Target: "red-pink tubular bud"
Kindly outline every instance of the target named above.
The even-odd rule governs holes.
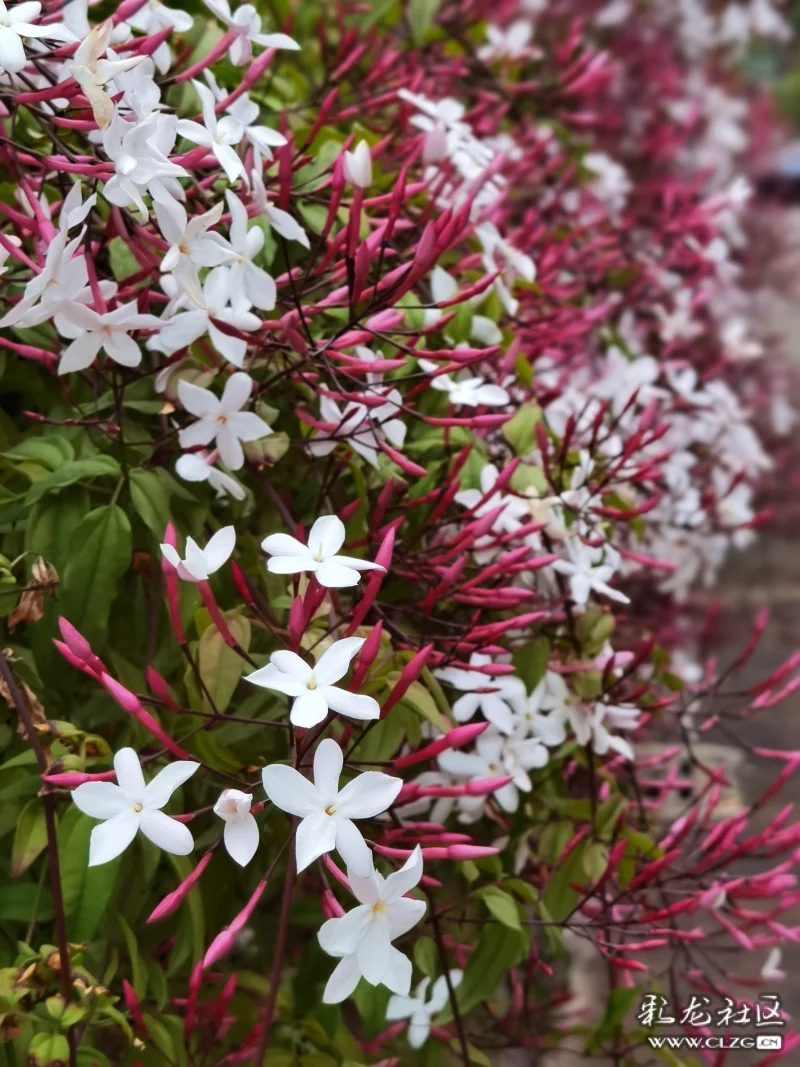
[[[166,681],[161,674],[150,665],[145,668],[145,679],[148,687],[155,697],[171,710],[175,712],[180,712],[180,706],[173,696]]]
[[[153,736],[166,748],[181,759],[193,758],[171,738],[163,729],[154,717],[144,708],[136,695],[127,689],[105,672],[99,678],[105,688],[121,707],[130,714]]]
[[[194,869],[179,885],[176,889],[167,895],[156,907],[147,919],[147,923],[155,922],[173,913],[181,904],[196,883],[211,860],[213,854],[209,852],[203,856]]]
[[[403,669],[400,677],[387,698],[381,710],[381,718],[385,717],[393,706],[404,696],[408,689],[419,677],[427,662],[433,649],[433,645],[427,645],[415,655],[412,659]]]
[[[442,752],[450,749],[457,748],[469,743],[486,730],[489,724],[485,722],[454,728],[450,730],[442,737],[421,749],[398,758],[393,761],[394,767],[400,769],[434,758]]]
[[[263,879],[258,885],[245,906],[229,925],[215,937],[208,949],[203,960],[203,968],[207,969],[231,950],[237,937],[248,921],[267,885],[267,880]]]
[[[202,581],[197,583],[204,604],[209,613],[213,622],[226,644],[230,647],[235,647],[238,643],[229,628],[223,614],[220,610],[210,586],[207,581]]]
[[[115,771],[111,771],[94,774],[90,773],[73,771],[75,772],[59,772],[41,776],[50,785],[71,789],[75,788],[87,782],[106,781],[113,781],[116,777]]]

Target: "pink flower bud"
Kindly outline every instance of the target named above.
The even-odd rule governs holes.
[[[212,859],[212,853],[208,852],[203,856],[189,876],[181,882],[177,888],[166,896],[147,918],[148,923],[157,921],[173,913],[179,907]]]
[[[237,937],[248,921],[267,885],[267,880],[263,879],[258,885],[245,906],[229,925],[215,937],[208,949],[203,960],[203,968],[207,969],[230,951],[233,947]]]
[[[43,780],[52,785],[69,789],[73,789],[87,782],[106,781],[113,781],[116,777],[115,771],[111,771],[94,774],[90,773],[73,771],[74,772],[60,772],[43,775]]]
[[[180,747],[163,729],[154,717],[144,708],[136,695],[131,692],[106,673],[102,673],[100,680],[106,689],[122,708],[130,714],[153,736],[166,748],[181,759],[191,759],[190,754]]]

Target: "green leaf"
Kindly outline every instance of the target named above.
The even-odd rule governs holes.
[[[98,477],[120,477],[120,467],[116,460],[107,455],[99,455],[92,458],[65,462],[57,469],[34,483],[28,491],[25,500],[26,507],[30,507],[48,493],[83,480]]]
[[[108,244],[109,261],[114,278],[118,281],[122,281],[140,271],[141,267],[125,241],[119,237],[114,237]]]
[[[67,919],[70,939],[74,941],[91,941],[103,919],[113,894],[123,857],[95,867],[88,867],[89,838],[96,822],[79,811],[75,806],[71,806],[60,819],[58,827],[58,847],[65,915]]]
[[[442,733],[446,733],[451,727],[451,722],[442,715],[431,693],[419,682],[414,682],[409,686],[400,703],[409,705],[418,715],[432,724]]]
[[[422,973],[428,977],[433,978],[438,970],[438,955],[435,943],[430,937],[421,937],[415,942],[413,952],[414,961],[417,967]]]
[[[583,861],[583,866],[586,873],[589,877],[592,884],[596,883],[605,871],[608,865],[609,853],[608,846],[600,842],[589,842],[584,850]]]
[[[532,452],[536,444],[536,436],[535,429],[536,425],[541,419],[541,411],[539,407],[531,402],[521,406],[512,419],[502,425],[502,433],[517,455],[524,456]]]
[[[42,803],[37,797],[25,805],[18,819],[12,848],[11,877],[16,878],[25,872],[47,846],[45,815]]]
[[[509,928],[520,931],[522,930],[517,905],[510,895],[497,887],[493,886],[488,886],[477,891],[477,895],[481,898],[489,911],[500,923]]]
[[[75,486],[41,500],[31,509],[25,528],[25,551],[40,555],[53,564],[61,574],[70,556],[70,541],[73,531],[90,510],[90,499],[86,489]]]
[[[486,925],[481,932],[477,947],[470,957],[465,968],[463,979],[457,991],[458,1004],[461,1012],[468,1012],[482,1001],[492,997],[509,968],[517,964],[526,954],[528,941],[524,934],[508,927],[498,928],[492,925]],[[450,1019],[452,1012],[446,1008],[447,1018],[442,1017],[443,1022]]]
[[[64,438],[54,435],[49,437],[38,437],[30,438],[20,441],[14,448],[2,454],[8,459],[32,460],[39,463],[53,472],[66,462],[74,459],[74,450],[68,441]]]
[[[621,987],[611,990],[606,1005],[604,1016],[598,1026],[597,1031],[598,1036],[604,1038],[610,1038],[619,1027],[623,1024],[626,1017],[641,996],[641,989],[637,986],[631,987]]]
[[[39,1033],[33,1036],[29,1045],[27,1062],[30,1067],[46,1067],[57,1064],[61,1067],[69,1062],[70,1052],[68,1040],[63,1034]]]
[[[411,0],[408,11],[408,16],[415,45],[419,45],[423,43],[432,26],[441,4],[441,0]]]
[[[572,912],[579,899],[578,892],[571,887],[572,884],[580,885],[584,883],[586,876],[583,859],[586,842],[582,840],[570,853],[562,864],[552,875],[544,893],[544,903],[553,920],[560,923]]]
[[[129,925],[121,915],[117,913],[114,921],[121,931],[125,942],[131,969],[131,984],[137,997],[141,1001],[145,998],[147,991],[148,978],[146,965],[140,954],[136,937]]]
[[[77,1067],[111,1067],[111,1063],[105,1054],[87,1046],[83,1046],[77,1049],[76,1056]]]
[[[169,496],[166,485],[159,472],[135,469],[130,472],[130,488],[133,505],[138,514],[160,543],[163,539],[164,533],[170,519],[170,507]]]
[[[128,569],[131,560],[132,546],[130,521],[124,511],[116,505],[109,505],[90,512],[75,529],[70,544],[71,556],[64,571],[62,610],[65,617],[92,643],[100,641],[106,634],[111,606],[117,594],[117,583]]]
[[[53,908],[49,889],[42,887],[37,908],[37,886],[31,882],[18,882],[0,886],[0,922],[17,922],[28,924],[34,912],[38,920],[49,921],[53,916]]]
[[[528,694],[532,693],[546,673],[550,656],[550,648],[548,638],[540,636],[514,653],[512,660],[519,677],[524,681]]]
[[[245,660],[226,644],[216,627],[212,625],[204,630],[197,646],[197,660],[201,676],[218,710],[223,712],[230,702],[247,665]],[[245,651],[249,650],[250,638],[250,625],[248,620],[235,612],[227,612],[225,617],[232,634]],[[204,698],[204,707],[207,712],[213,710]]]

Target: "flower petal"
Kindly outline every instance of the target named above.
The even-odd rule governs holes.
[[[203,388],[181,378],[178,383],[178,392],[181,403],[187,411],[199,418],[208,418],[215,419],[219,413],[221,408],[220,402],[210,390]]]
[[[303,819],[297,829],[296,836],[296,850],[297,872],[302,872],[315,860],[334,849],[336,841],[336,821],[323,811],[316,811]]]
[[[346,588],[358,584],[360,576],[358,571],[329,560],[322,563],[316,570],[316,577],[319,584],[327,588]]]
[[[174,792],[198,770],[200,764],[196,762],[187,760],[179,760],[169,764],[160,771],[145,788],[143,796],[143,802],[146,809],[155,810],[162,808],[168,801]]]
[[[194,849],[194,842],[189,828],[184,824],[170,817],[160,810],[151,810],[145,809],[140,816],[140,827],[143,834],[154,844],[165,851],[174,855],[187,855]]]
[[[337,797],[339,780],[343,765],[343,752],[337,741],[332,738],[325,738],[316,748],[313,764],[314,782],[326,804],[332,803]]]
[[[145,791],[145,783],[138,756],[132,748],[126,747],[118,751],[114,757],[114,768],[116,773],[118,785],[132,802],[140,801]]]
[[[242,818],[225,823],[223,834],[225,848],[236,863],[243,867],[247,865],[253,857],[258,847],[259,841],[259,832],[258,825],[254,817],[249,814]]]
[[[245,457],[239,440],[231,426],[228,421],[218,429],[216,436],[216,444],[223,462],[230,470],[239,470],[244,464]]]
[[[423,870],[423,861],[420,847],[416,846],[414,850],[401,869],[389,875],[386,880],[384,898],[388,904],[394,903],[419,883]]]
[[[298,556],[291,556],[281,555],[272,557],[268,560],[267,568],[270,573],[281,574],[291,574],[300,573],[309,570],[316,571],[317,567],[316,563],[310,559],[309,555]]]
[[[274,556],[306,556],[310,558],[311,554],[308,548],[298,540],[285,533],[277,533],[268,536],[261,542],[261,547],[264,552]]]
[[[355,955],[351,955],[342,958],[332,973],[326,985],[323,995],[323,1004],[337,1004],[349,997],[355,990],[360,980],[361,975]]]
[[[407,997],[411,986],[412,968],[410,960],[401,952],[393,946],[391,946],[388,965],[383,977],[383,982],[392,992]]]
[[[289,718],[292,724],[299,727],[307,728],[317,725],[326,718],[328,711],[328,705],[325,698],[324,691],[318,690],[307,690],[295,699]]]
[[[325,922],[318,932],[318,938],[320,945],[327,954],[341,956],[350,955],[356,951],[357,945],[372,922],[374,913],[370,907],[361,905],[354,908],[342,917],[329,920]]]
[[[270,662],[286,675],[306,685],[310,680],[312,673],[312,668],[297,654],[288,650],[279,650],[271,654]]]
[[[122,789],[114,783],[108,782],[86,782],[72,791],[72,798],[77,807],[85,814],[97,819],[108,820],[119,814],[123,811],[131,809],[131,804]]]
[[[234,526],[226,526],[215,533],[208,542],[204,551],[208,573],[212,574],[227,562],[235,547],[236,535]]]
[[[345,536],[345,528],[338,516],[331,515],[319,517],[313,525],[309,534],[308,543],[309,550],[314,557],[318,556],[320,552],[323,559],[336,554],[344,542]]]
[[[94,827],[91,834],[88,866],[97,866],[113,860],[125,850],[136,835],[140,824],[140,818],[129,805],[126,810],[121,812],[110,819]]]
[[[327,686],[324,690],[325,699],[330,710],[354,719],[365,720],[376,719],[380,717],[380,707],[377,701],[371,696],[352,693],[334,686]]]
[[[346,674],[352,660],[364,644],[364,639],[353,637],[335,641],[322,655],[314,668],[314,676],[319,686],[326,686],[338,681]]]
[[[391,936],[393,940],[403,935],[420,921],[426,910],[425,901],[402,897],[386,908],[391,932]]]
[[[253,379],[244,372],[236,372],[227,379],[220,404],[221,411],[228,415],[239,411],[249,399],[253,385]]]
[[[347,819],[371,818],[387,810],[394,801],[402,788],[403,783],[400,778],[390,776],[382,772],[368,771],[353,779],[339,792],[336,803],[337,813]]]
[[[391,942],[388,919],[386,915],[376,911],[369,926],[359,941],[356,952],[359,967],[365,979],[373,985],[380,984],[389,965],[391,949]]]
[[[250,683],[282,693],[288,696],[297,697],[307,690],[305,684],[285,674],[271,663],[244,678]]]
[[[306,778],[295,769],[283,764],[271,764],[262,770],[262,780],[265,791],[271,802],[282,810],[299,817],[304,818],[312,814],[321,812],[324,806],[322,797],[317,788]]]
[[[347,867],[348,873],[353,873],[358,877],[367,878],[373,866],[372,854],[362,834],[352,821],[346,818],[329,819],[335,826],[335,847]]]

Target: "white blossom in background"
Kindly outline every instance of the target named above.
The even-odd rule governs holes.
[[[463,693],[453,705],[453,716],[460,724],[469,721],[479,710],[485,719],[508,735],[514,730],[515,716],[525,708],[526,690],[523,681],[514,675],[499,674],[495,676],[477,671],[472,671],[457,667],[445,667],[434,671],[435,676],[443,683]],[[472,667],[492,665],[492,657],[479,653],[472,653],[469,662]]]
[[[313,784],[296,769],[282,764],[273,764],[263,769],[262,776],[265,792],[274,805],[300,818],[295,840],[298,873],[304,870],[315,860],[334,849],[340,854],[350,873],[368,879],[373,865],[372,854],[354,820],[373,818],[391,806],[402,788],[402,780],[374,770],[361,773],[340,789],[339,780],[343,766],[343,754],[339,743],[332,738],[325,738],[316,748],[313,764]]]
[[[33,24],[32,20],[39,18],[43,5],[37,0],[26,0],[9,8],[4,1],[0,0],[0,69],[12,75],[21,72],[28,61],[24,47],[24,41],[41,39],[59,42],[73,42],[75,38],[71,31],[62,23]]]
[[[139,346],[129,335],[131,331],[142,329],[158,330],[163,322],[154,315],[138,313],[137,303],[124,304],[110,312],[99,313],[83,304],[75,302],[64,307],[63,315],[74,328],[66,335],[74,338],[62,354],[58,367],[59,374],[83,370],[92,365],[100,352],[105,351],[109,358],[119,365],[129,367],[138,366],[142,358]]]
[[[454,278],[446,271],[437,265],[432,271],[430,277],[431,294],[434,304],[444,303],[453,299],[458,295],[458,286]],[[471,320],[471,340],[490,346],[502,344],[502,333],[497,325],[489,318],[475,313]],[[456,305],[452,307],[444,309],[437,307],[426,308],[424,312],[424,326],[434,325],[455,309]],[[485,298],[482,294],[472,304],[482,303]]]
[[[447,393],[450,403],[472,407],[485,406],[507,406],[510,402],[509,394],[502,386],[487,384],[483,378],[470,376],[466,377],[454,378],[448,373],[436,373],[439,369],[437,364],[421,358],[418,362],[421,369],[429,374],[434,375],[431,379],[431,387],[436,390]]]
[[[223,843],[230,856],[242,867],[248,864],[256,852],[259,841],[259,832],[257,823],[251,812],[252,796],[237,789],[224,789],[214,806],[214,813],[224,821]]]
[[[218,320],[240,331],[253,332],[260,328],[261,320],[240,303],[231,306],[231,292],[229,275],[225,267],[220,266],[210,271],[204,280],[197,305],[164,320],[160,333],[148,342],[148,347],[169,355],[188,346],[207,334],[216,351],[237,368],[243,366],[248,343],[242,338],[229,335],[217,327],[214,320]]]
[[[247,211],[241,200],[231,191],[226,190],[226,199],[231,216],[229,231],[229,243],[236,257],[233,262],[226,266],[229,277],[229,285],[231,293],[242,295],[249,305],[254,305],[262,310],[269,311],[275,307],[277,292],[274,280],[266,271],[256,265],[253,260],[263,246],[265,238],[264,231],[258,226],[247,229]]]
[[[532,49],[533,25],[529,20],[521,19],[513,22],[505,29],[490,23],[486,29],[487,43],[481,46],[478,52],[478,57],[485,62],[496,60],[518,60],[529,58],[539,50]]]
[[[618,566],[618,553],[608,544],[602,547],[592,547],[586,544],[578,537],[571,537],[565,542],[568,558],[559,560],[552,564],[553,570],[567,577],[572,598],[578,606],[586,606],[591,593],[602,595],[622,603],[629,603],[629,597],[607,584],[613,578]]]
[[[547,679],[549,693],[542,706],[550,709],[547,715],[539,717],[537,729],[542,740],[547,746],[558,746],[566,740],[566,726],[571,727],[577,741],[581,746],[592,742],[595,752],[601,756],[612,750],[628,759],[633,760],[633,749],[626,739],[610,732],[609,727],[615,730],[636,730],[640,713],[636,707],[583,700],[570,690],[560,676],[553,672],[548,672]]]
[[[211,231],[221,218],[224,208],[221,201],[202,214],[189,218],[182,204],[170,197],[155,203],[155,213],[159,228],[170,246],[161,263],[161,271],[174,274],[179,285],[194,302],[202,304],[202,298],[197,272],[198,268],[214,267],[233,262],[236,257],[227,240],[220,235]],[[203,288],[208,284],[208,277]]]
[[[304,229],[289,213],[272,205],[269,201],[263,178],[263,169],[260,155],[255,151],[255,165],[250,173],[253,198],[261,213],[269,221],[270,227],[287,240],[297,241],[305,247],[310,249],[310,242]]]
[[[176,134],[175,129],[177,121],[175,116],[155,112],[143,120],[132,123],[126,121],[116,112],[103,134],[102,149],[115,166],[115,175],[103,185],[102,196],[108,202],[120,207],[135,205],[143,222],[149,218],[149,212],[143,197],[146,192],[155,201],[170,201],[184,197],[183,191],[177,179],[188,176],[188,172],[181,166],[170,161],[168,157],[174,145]]]
[[[358,584],[362,571],[386,569],[380,565],[354,557],[342,556],[338,554],[345,540],[345,526],[337,516],[323,516],[316,520],[309,533],[306,545],[287,534],[280,533],[269,535],[261,544],[262,550],[270,556],[267,566],[270,573],[291,574],[312,572],[320,585],[330,588],[342,588]]]
[[[243,162],[233,149],[233,145],[238,145],[244,136],[244,128],[241,122],[230,114],[218,119],[215,110],[216,101],[212,90],[207,86],[193,79],[192,84],[200,99],[203,119],[203,125],[191,119],[179,119],[177,125],[177,133],[198,145],[208,147],[224,171],[229,181],[234,182],[245,174]]]
[[[241,410],[248,401],[254,384],[251,377],[240,371],[228,377],[221,399],[210,391],[183,379],[179,380],[178,389],[179,398],[186,410],[197,417],[197,421],[179,431],[179,440],[182,448],[187,449],[197,446],[204,446],[215,440],[221,459],[230,470],[239,470],[244,464],[245,456],[240,442],[254,441],[269,435],[271,430],[267,423],[255,413]]]
[[[200,764],[192,761],[176,761],[166,766],[146,785],[138,757],[132,748],[122,748],[113,758],[118,784],[107,782],[86,782],[72,791],[72,800],[85,815],[104,821],[92,829],[90,840],[89,866],[96,866],[111,861],[125,850],[139,831],[159,848],[175,855],[188,855],[194,847],[192,835],[188,827],[162,811],[176,789],[195,773]]]
[[[283,650],[272,653],[269,664],[246,677],[247,682],[282,693],[293,699],[290,715],[292,725],[309,728],[323,721],[331,711],[359,720],[377,719],[381,712],[374,697],[350,692],[334,685],[347,674],[351,662],[364,643],[364,639],[351,637],[335,641],[330,645],[313,667],[294,652]]]
[[[781,949],[776,947],[771,950],[761,970],[760,975],[763,980],[768,983],[783,981],[786,977],[786,972],[780,969],[782,954]]]
[[[424,1045],[429,1036],[432,1019],[442,1011],[448,1002],[449,994],[447,978],[443,974],[431,985],[431,979],[426,977],[419,983],[413,995],[408,997],[395,994],[390,998],[386,1011],[386,1021],[391,1022],[408,1019],[407,1037],[411,1048],[417,1049]],[[459,970],[449,971],[450,985],[454,990],[458,988],[463,978],[463,972]]]
[[[372,181],[372,160],[369,146],[365,140],[358,143],[353,151],[345,151],[343,167],[346,180],[356,187],[363,189],[368,188]]]
[[[285,145],[288,141],[281,133],[266,126],[255,124],[262,114],[258,104],[250,98],[246,91],[225,107],[227,114],[240,123],[243,129],[242,140],[246,141],[253,147],[254,151],[261,154],[268,160],[272,159],[272,148]],[[204,76],[217,104],[221,104],[229,95],[226,91],[220,88],[211,70],[205,70]]]
[[[491,727],[477,738],[474,752],[451,750],[441,753],[436,761],[441,770],[457,778],[474,781],[494,778],[511,777],[512,781],[498,788],[493,795],[502,809],[510,813],[518,809],[520,792],[529,793],[533,787],[528,771],[543,767],[548,761],[548,753],[542,739],[517,736],[510,738]],[[477,803],[466,806],[479,813],[486,800],[485,796],[464,798]]]
[[[115,75],[130,69],[143,61],[144,56],[135,56],[124,59],[109,59],[104,57],[111,43],[113,24],[111,18],[92,28],[89,34],[80,44],[73,56],[68,68],[71,75],[80,86],[84,94],[89,101],[96,123],[101,130],[105,130],[110,124],[114,115],[114,105],[106,87]]]
[[[185,558],[181,559],[177,549],[168,544],[161,544],[161,550],[165,559],[175,567],[180,577],[186,581],[195,582],[207,581],[209,577],[223,566],[230,557],[234,549],[236,536],[234,526],[227,526],[216,532],[210,539],[204,550],[190,537],[186,538]]]
[[[264,48],[297,50],[301,47],[293,39],[282,33],[265,34],[261,32],[261,19],[255,7],[249,3],[240,5],[232,14],[228,0],[203,0],[215,16],[237,34],[228,52],[229,59],[235,66],[242,66],[252,59],[252,46],[256,44]]]
[[[502,510],[493,523],[492,530],[499,534],[514,533],[529,519],[529,502],[524,498],[494,490],[499,474],[495,464],[486,464],[482,469],[480,475],[480,488],[461,489],[455,496],[456,502],[471,511],[474,518],[479,518],[501,507]],[[476,557],[480,563],[482,558],[491,558],[493,538],[489,533],[475,541]]]
[[[131,27],[145,34],[151,34],[168,27],[179,33],[186,33],[192,28],[194,19],[189,13],[179,8],[171,8],[157,0],[149,0],[126,20]],[[153,52],[153,59],[160,74],[164,75],[168,73],[172,62],[172,53],[166,40]]]
[[[244,487],[234,478],[214,465],[216,453],[209,453],[202,451],[186,453],[177,460],[175,470],[179,477],[186,481],[193,482],[203,482],[207,481],[218,497],[231,496],[239,501],[245,499],[246,493]]]
[[[398,995],[407,996],[410,990],[412,970],[410,959],[392,945],[392,941],[406,933],[421,919],[426,909],[426,903],[405,895],[419,883],[423,869],[421,849],[417,846],[402,868],[385,878],[373,868],[368,878],[360,878],[347,871],[351,889],[360,904],[342,917],[330,919],[324,923],[318,934],[319,943],[325,952],[341,960],[329,978],[323,996],[323,1003],[339,1003],[352,994],[361,977],[374,986],[382,984]]]
[[[396,388],[386,392],[386,402],[378,407],[369,407],[351,400],[342,410],[336,402],[327,396],[320,396],[320,420],[330,425],[331,429],[317,429],[315,436],[307,440],[305,447],[310,454],[317,456],[326,456],[335,450],[337,443],[344,442],[377,469],[380,440],[384,438],[397,448],[401,448],[404,443],[407,429],[406,424],[398,415],[402,414],[403,400]]]

